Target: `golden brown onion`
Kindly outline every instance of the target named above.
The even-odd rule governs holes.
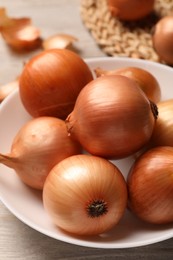
[[[69,113],[73,110],[74,104],[79,93],[82,88],[89,82],[93,79],[92,73],[87,65],[81,57],[73,52],[69,50],[65,49],[54,49],[50,50],[47,50],[33,57],[25,66],[20,78],[19,89],[21,100],[25,108],[33,117],[42,116],[54,116],[63,119],[65,119]]]
[[[173,209],[172,205],[173,197],[173,147],[165,147],[163,146],[161,147],[154,148],[143,154],[134,164],[130,171],[127,179],[127,183],[129,200],[129,207],[133,213],[143,220],[150,223],[157,224],[164,224],[168,223],[173,222]]]
[[[107,3],[110,10],[113,16],[117,17],[120,19],[130,21],[137,20],[143,18],[149,14],[153,11],[154,7],[155,0],[107,0]]]
[[[173,99],[169,99],[169,100],[162,101],[157,104],[159,112],[159,115],[156,123],[154,129],[150,142],[151,145],[154,146],[173,146]]]
[[[167,63],[171,65],[173,65],[173,15],[168,15],[170,16],[166,16],[159,20],[155,26],[155,27],[152,38],[153,40],[153,46],[155,50],[161,58],[163,60]]]
[[[117,167],[107,160],[98,157],[87,155],[75,155],[64,160],[54,167],[49,174],[46,180],[43,191],[43,203],[46,210],[56,225],[68,232],[79,235],[96,235],[107,231],[116,226],[122,217],[126,208],[127,202],[127,192],[126,183],[122,174]]]
[[[122,68],[111,70],[104,70],[100,68],[96,68],[95,71],[95,73],[97,77],[105,75],[117,75],[117,74],[121,75],[126,76],[136,81],[136,82],[139,86],[142,89],[149,99],[155,103],[159,102],[161,98],[161,91],[159,83],[154,75],[152,74],[148,71],[144,69],[137,67],[122,67]]]
[[[67,136],[66,127],[64,121],[56,118],[50,117],[40,117],[35,119],[32,119],[25,124],[23,126],[18,132],[15,137],[12,144],[10,153],[6,154],[0,154],[0,163],[1,163],[15,170],[15,171],[23,182],[29,186],[36,189],[42,189],[46,178],[53,166],[65,158],[70,156],[81,152],[81,148],[79,144],[71,139]]]
[[[121,75],[113,75],[109,76],[103,76],[92,81],[83,88],[78,97],[73,111],[66,120],[69,135],[79,141],[85,150],[94,155],[110,158],[120,158],[128,156],[136,152],[144,146],[149,141],[155,124],[155,117],[157,113],[157,107],[147,99],[146,95],[143,92],[133,80]]]

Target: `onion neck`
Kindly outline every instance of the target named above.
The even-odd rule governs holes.
[[[18,161],[18,159],[14,157],[9,154],[10,155],[0,154],[0,163],[4,164],[5,165],[10,168],[13,168],[14,169],[16,165],[16,164]]]

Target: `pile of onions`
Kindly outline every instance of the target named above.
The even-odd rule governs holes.
[[[143,154],[134,164],[128,176],[127,181],[128,192],[129,200],[129,207],[133,213],[141,219],[147,222],[155,224],[164,224],[168,223],[173,222],[173,206],[172,208],[173,197],[173,148],[169,147],[161,146],[152,149]]]
[[[32,119],[23,125],[16,135],[13,141],[11,148],[11,152],[7,154],[0,154],[0,163],[1,163],[15,170],[15,171],[23,182],[29,186],[33,188],[42,190],[46,178],[53,166],[62,160],[72,155],[80,153],[81,149],[80,145],[76,142],[68,138],[66,130],[65,122],[57,118],[49,117],[37,117],[39,118]]]
[[[141,19],[148,15],[153,11],[154,7],[155,0],[107,0],[108,7],[110,10],[113,16],[117,17],[120,19],[130,21]]]
[[[135,80],[135,81],[144,92],[150,100],[154,102],[155,103],[159,102],[161,98],[161,89],[158,81],[155,76],[148,71],[142,68],[136,67],[123,67],[118,69],[110,70],[105,70],[99,67],[95,69],[95,73],[97,77],[103,76],[106,75],[122,75],[132,79]]]
[[[65,159],[55,166],[51,171],[46,180],[43,191],[43,202],[45,209],[57,226],[68,232],[79,235],[95,235],[100,234],[109,230],[115,226],[119,222],[123,215],[127,204],[127,190],[126,183],[122,174],[117,167],[107,160],[98,157],[82,154],[84,155],[75,155]]]
[[[153,146],[173,146],[173,99],[169,99],[169,100],[162,101],[157,104],[157,105],[159,112],[159,116],[156,122],[152,136],[150,141],[150,145]]]
[[[170,16],[166,16],[159,20],[155,26],[152,38],[153,42],[153,46],[155,50],[161,58],[162,59],[167,63],[171,65],[173,65],[173,15],[168,15]]]
[[[73,111],[66,120],[68,131],[70,136],[80,142],[80,143],[85,150],[91,154],[107,158],[122,158],[130,155],[136,152],[144,146],[148,142],[151,137],[157,115],[157,108],[155,104],[149,101],[145,94],[143,92],[133,80],[121,75],[112,75],[110,76],[106,76],[100,77],[92,81],[83,88],[78,97]]]
[[[19,89],[21,100],[25,108],[30,115],[34,117],[43,116],[53,116],[57,117],[61,119],[65,119],[69,113],[73,110],[74,104],[79,93],[84,86],[93,79],[92,73],[87,65],[82,58],[73,52],[69,50],[65,49],[54,49],[50,50],[46,50],[35,56],[26,64],[22,73],[20,77]]]

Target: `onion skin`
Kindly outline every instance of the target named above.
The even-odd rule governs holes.
[[[163,146],[154,148],[148,151],[140,157],[135,163],[130,171],[127,179],[127,183],[129,200],[129,207],[132,212],[141,219],[147,222],[155,224],[165,224],[173,222],[173,209],[172,205],[173,197],[173,147],[170,147]]]
[[[1,86],[0,89],[0,102],[1,102],[11,93],[16,89],[19,87],[19,80],[17,79],[13,81]]]
[[[79,144],[72,140],[67,136],[66,127],[64,121],[56,118],[50,117],[38,117],[40,118],[32,119],[29,121],[19,130],[14,139],[11,146],[11,151],[8,155],[0,154],[0,162],[9,167],[13,168],[23,182],[29,186],[36,189],[42,190],[46,178],[53,166],[62,160],[69,156],[76,154],[81,153],[81,148]]]
[[[163,60],[168,64],[173,65],[173,15],[168,15],[170,16],[166,16],[159,20],[155,26],[155,27],[152,38],[153,44],[153,46],[155,50],[162,60]]]
[[[173,99],[169,99],[169,100],[162,101],[157,104],[159,112],[159,115],[155,125],[153,133],[150,140],[150,146],[173,146]]]
[[[100,68],[96,68],[95,71],[95,73],[97,77],[105,75],[120,75],[125,76],[132,79],[136,82],[146,95],[148,98],[150,100],[155,103],[158,103],[161,99],[161,89],[159,83],[155,77],[148,71],[144,69],[136,67],[125,67],[121,68],[112,70],[104,70]]]
[[[66,122],[69,135],[78,141],[86,151],[94,155],[111,159],[123,158],[136,152],[144,146],[150,140],[155,123],[155,118],[151,108],[151,104],[143,92],[134,81],[124,76],[118,75],[113,75],[111,76],[105,76],[98,78],[86,85],[84,89],[80,93],[77,99],[73,112],[67,117]]]
[[[13,50],[18,51],[30,51],[40,47],[42,42],[42,40],[40,36],[40,30],[34,26],[33,27],[32,22],[30,18],[12,18],[7,15],[6,10],[5,8],[0,8],[0,29],[2,36],[6,42]]]
[[[126,183],[122,174],[117,167],[105,159],[89,155],[76,155],[68,158],[62,161],[52,169],[46,180],[43,191],[43,203],[46,210],[55,224],[59,227],[68,232],[78,235],[96,235],[107,231],[116,226],[122,217],[126,208],[127,202],[127,190]],[[91,208],[98,202],[104,202],[103,207],[95,215]]]
[[[44,40],[42,44],[44,50],[53,49],[57,48],[60,49],[72,49],[74,41],[75,42],[79,40],[75,37],[71,35],[67,34],[55,34],[57,35],[53,35]]]
[[[107,0],[108,6],[113,16],[123,20],[132,21],[136,20],[141,19],[150,14],[153,10],[155,1],[153,0],[111,0]]]
[[[74,104],[79,93],[82,88],[89,82],[93,79],[92,73],[87,65],[80,56],[69,50],[65,49],[54,49],[52,50],[46,50],[39,54],[33,57],[25,66],[20,78],[19,87],[19,91],[22,102],[25,108],[31,116],[35,117],[42,116],[52,116],[57,117],[61,119],[65,119],[69,113],[73,110]]]

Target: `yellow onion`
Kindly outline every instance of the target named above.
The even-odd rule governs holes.
[[[121,75],[126,76],[136,81],[136,82],[139,86],[142,89],[149,99],[155,103],[159,102],[161,98],[161,89],[158,81],[155,76],[145,69],[137,67],[123,67],[118,69],[110,70],[105,70],[98,67],[98,68],[95,69],[95,73],[97,77],[99,77],[105,75],[117,75],[117,74]]]
[[[171,65],[173,65],[173,15],[168,15],[170,16],[166,16],[159,20],[155,26],[152,38],[153,42],[153,46],[155,50],[161,58],[163,60],[167,63]]]
[[[46,180],[43,191],[43,201],[44,207],[50,216],[53,222],[59,227],[68,232],[78,235],[96,235],[107,231],[116,226],[123,216],[127,203],[127,190],[126,183],[122,174],[116,166],[107,160],[89,155],[83,154],[81,155],[75,155],[65,159],[54,167],[49,174]]]
[[[34,117],[41,116],[53,116],[57,117],[61,119],[65,119],[69,113],[73,110],[74,104],[79,93],[82,88],[89,82],[93,79],[92,73],[87,65],[81,57],[73,52],[69,50],[65,49],[54,49],[50,50],[46,50],[35,56],[26,64],[20,78],[19,87],[19,91],[22,103],[29,114]]]
[[[154,10],[154,6],[155,0],[107,0],[108,7],[110,10],[113,16],[114,16],[120,19],[130,21],[141,19],[148,15],[149,14]]]
[[[172,205],[173,197],[173,147],[160,146],[152,149],[148,151],[139,157],[132,167],[128,175],[127,182],[129,201],[129,207],[132,212],[141,219],[147,222],[155,224],[164,224],[173,222],[173,209]]]
[[[64,121],[56,118],[50,117],[41,117],[34,119],[32,119],[23,125],[16,135],[12,143],[10,153],[6,154],[0,154],[0,163],[1,163],[15,170],[15,171],[23,182],[29,186],[36,189],[42,189],[46,178],[53,166],[65,158],[72,155],[77,154],[81,152],[81,148],[79,144],[72,140],[67,136],[66,127]]]
[[[103,76],[92,81],[83,88],[78,97],[73,112],[67,117],[66,121],[68,132],[70,136],[80,142],[84,149],[91,154],[107,158],[122,158],[130,155],[136,152],[144,146],[148,142],[151,137],[157,115],[157,108],[155,104],[149,101],[145,94],[143,92],[133,80],[121,75],[113,75],[109,76]]]
[[[153,146],[173,146],[173,99],[169,99],[169,100],[162,101],[157,104],[159,112],[159,115],[156,123],[154,129],[150,142],[150,145]]]

